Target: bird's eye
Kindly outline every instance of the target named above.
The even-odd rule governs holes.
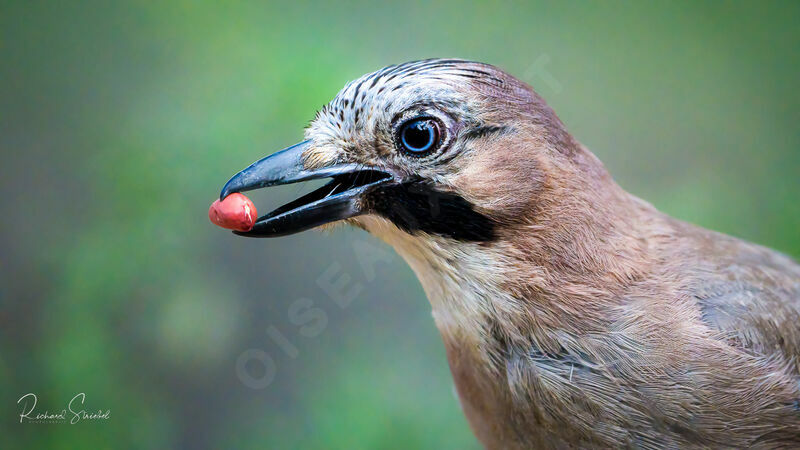
[[[404,152],[412,156],[419,157],[427,155],[436,149],[440,143],[440,135],[439,124],[435,119],[429,118],[415,118],[404,123],[399,127],[398,140],[398,144]]]

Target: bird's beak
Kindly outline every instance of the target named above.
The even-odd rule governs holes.
[[[338,163],[312,169],[305,169],[303,153],[311,146],[311,141],[305,141],[258,160],[235,175],[226,183],[221,192],[220,200],[233,193],[321,178],[332,178],[330,183],[283,206],[263,216],[259,217],[251,230],[246,232],[235,231],[236,234],[249,237],[274,237],[287,235],[307,230],[328,223],[357,216],[369,212],[369,205],[364,196],[379,185],[392,181],[394,177],[389,173],[379,169],[360,164]]]

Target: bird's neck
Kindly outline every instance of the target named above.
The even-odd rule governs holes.
[[[478,358],[497,361],[497,352],[510,345],[520,347],[534,343],[543,349],[556,348],[566,332],[575,334],[595,331],[597,320],[625,286],[641,278],[649,266],[647,238],[639,232],[647,228],[642,222],[653,219],[653,208],[619,190],[621,196],[613,201],[627,203],[618,208],[604,204],[602,213],[580,216],[565,210],[565,217],[552,216],[518,229],[504,231],[499,240],[489,243],[458,242],[442,237],[409,235],[382,218],[375,217],[365,218],[364,227],[391,245],[408,263],[419,279],[431,304],[433,316],[447,347],[476,349]],[[564,226],[572,227],[565,233]]]

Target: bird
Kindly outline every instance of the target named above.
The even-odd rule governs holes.
[[[433,319],[442,337],[459,402],[471,429],[482,445],[490,449],[564,448],[800,448],[800,265],[782,253],[672,218],[618,186],[600,160],[571,134],[547,103],[528,85],[493,65],[458,59],[429,59],[388,66],[350,82],[310,121],[302,142],[259,160],[232,177],[222,188],[220,200],[233,193],[328,177],[331,182],[259,218],[250,231],[233,231],[246,237],[275,237],[344,223],[366,230],[392,247],[411,267],[430,302]]]

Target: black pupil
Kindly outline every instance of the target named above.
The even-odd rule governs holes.
[[[418,152],[427,151],[434,145],[435,137],[435,132],[434,125],[428,120],[420,120],[411,123],[404,128],[402,135],[402,140],[404,145],[408,150]]]

